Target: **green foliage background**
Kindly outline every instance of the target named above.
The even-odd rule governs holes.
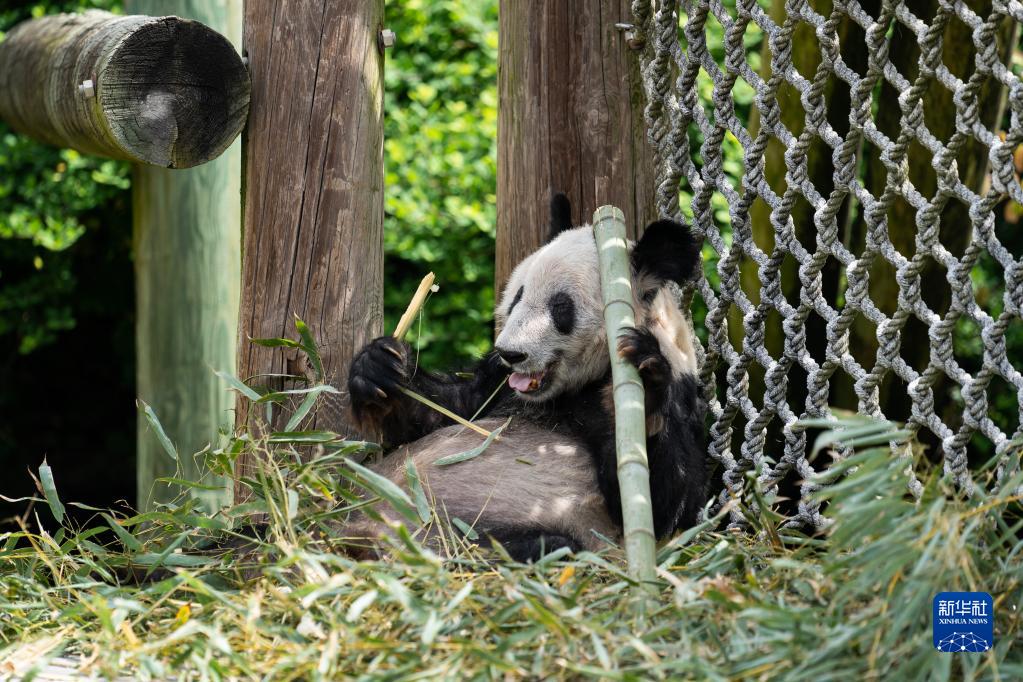
[[[69,250],[88,229],[97,230],[111,212],[128,212],[129,166],[125,163],[84,156],[72,150],[55,149],[13,133],[0,122],[0,361],[13,362],[12,354],[26,354],[57,339],[59,332],[75,327],[77,277]],[[115,0],[65,0],[61,2],[12,3],[0,12],[0,40],[4,32],[23,19],[61,11],[73,11],[89,8],[116,10],[121,3]]]
[[[398,36],[397,46],[387,52],[385,121],[386,195],[385,245],[387,329],[393,327],[422,276],[434,270],[441,290],[426,306],[422,324],[414,327],[408,339],[421,346],[422,361],[438,368],[466,362],[486,351],[492,334],[494,236],[496,217],[497,1],[387,2],[387,24]],[[130,166],[125,163],[100,159],[43,145],[16,134],[0,123],[0,351],[9,361],[58,340],[60,332],[75,327],[79,276],[69,250],[88,230],[98,230],[117,213],[129,217]],[[52,13],[93,8],[120,11],[120,0],[68,0],[21,3],[0,11],[0,35],[22,19]]]
[[[397,33],[397,43],[387,54],[385,108],[386,265],[385,288],[386,330],[392,330],[423,275],[434,270],[441,290],[427,304],[421,325],[413,326],[408,339],[421,350],[421,361],[428,367],[445,368],[484,354],[491,342],[494,299],[494,241],[496,221],[497,57],[497,0],[465,1],[408,0],[386,3],[386,24]]]

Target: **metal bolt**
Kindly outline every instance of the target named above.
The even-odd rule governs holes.
[[[623,37],[631,50],[641,50],[646,41],[637,38],[637,33],[635,25],[630,23],[616,23],[614,28],[624,32]]]
[[[95,85],[92,79],[87,79],[78,86],[78,92],[86,98],[91,98],[95,97]]]
[[[386,49],[391,47],[395,44],[396,38],[396,34],[391,29],[384,29],[380,31],[379,38],[379,42],[382,49]]]

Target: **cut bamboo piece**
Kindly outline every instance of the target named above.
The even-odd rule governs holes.
[[[607,339],[612,370],[617,468],[622,508],[624,542],[630,575],[640,583],[641,588],[655,591],[656,541],[654,533],[647,453],[644,388],[637,369],[617,354],[617,342],[624,330],[635,326],[631,273],[624,216],[621,210],[612,206],[602,206],[593,214],[593,231],[597,246]]]
[[[400,341],[404,338],[423,305],[434,283],[435,277],[434,273],[430,272],[423,278],[405,312],[400,319],[393,334],[394,338]],[[488,438],[491,436],[491,432],[462,417],[406,387],[399,387],[401,392],[462,425]]]
[[[405,312],[400,319],[393,334],[394,338],[401,340],[405,337],[434,285],[435,277],[434,273],[430,272],[423,278]]]

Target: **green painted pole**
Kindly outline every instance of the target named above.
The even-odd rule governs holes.
[[[167,453],[140,412],[137,441],[137,501],[142,510],[174,497],[179,490],[154,481],[157,477],[175,476],[216,486],[216,490],[191,490],[206,509],[213,510],[231,501],[231,481],[209,476],[201,459],[192,456],[210,443],[220,443],[222,430],[231,431],[234,423],[234,397],[214,374],[214,370],[235,372],[240,281],[241,179],[241,140],[236,140],[223,155],[210,163],[187,170],[173,170],[139,165],[135,168],[133,189],[136,286],[137,395],[153,408],[179,454],[177,463]],[[226,36],[239,49],[241,44],[243,0],[126,0],[126,12],[159,16],[173,15],[196,20]]]
[[[646,440],[645,394],[641,378],[636,368],[618,355],[617,349],[618,339],[625,329],[635,326],[631,272],[624,214],[617,207],[604,205],[593,214],[593,232],[597,244],[606,331],[612,370],[617,468],[622,507],[624,544],[628,561],[629,574],[640,583],[639,594],[656,593],[656,539],[654,534]]]

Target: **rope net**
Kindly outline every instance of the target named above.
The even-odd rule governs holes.
[[[740,496],[747,472],[754,472],[764,490],[775,493],[786,479],[800,487],[790,524],[813,528],[827,525],[812,494],[814,466],[807,458],[807,432],[798,419],[833,417],[829,406],[843,402],[863,415],[902,420],[966,493],[983,494],[968,465],[979,437],[996,456],[998,479],[1018,471],[1023,374],[1007,352],[1006,333],[1019,324],[1023,299],[1023,259],[1011,253],[998,217],[1023,203],[1013,152],[1023,140],[1023,84],[1008,66],[1023,17],[1021,2],[861,2],[791,0],[777,3],[635,0],[632,5],[645,94],[648,135],[656,155],[658,212],[690,225],[706,238],[705,275],[695,285],[695,312],[706,306],[702,377],[712,416],[708,450],[724,470],[720,502]],[[989,416],[989,390],[1009,396],[1010,423]],[[1000,276],[995,300],[978,300],[980,270]],[[911,475],[910,491],[919,496],[922,485]],[[897,449],[912,473],[912,454]],[[743,523],[742,511],[732,509],[732,523]],[[962,358],[972,343],[972,361]]]

